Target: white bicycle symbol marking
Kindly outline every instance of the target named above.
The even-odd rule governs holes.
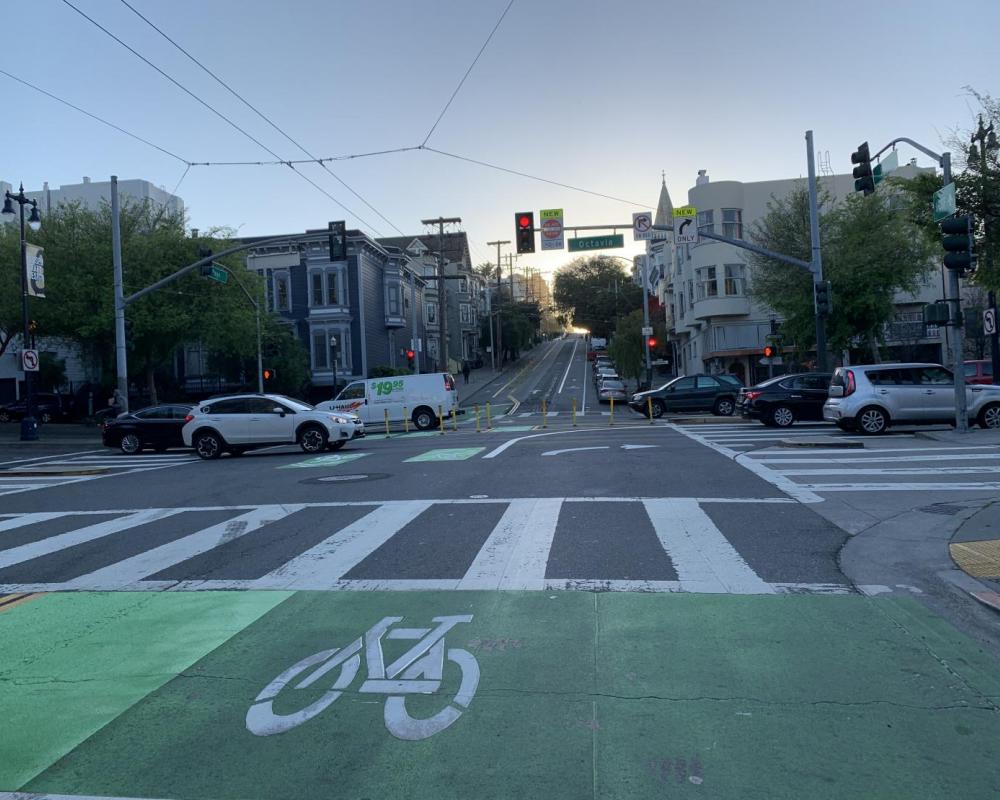
[[[352,682],[359,671],[363,648],[368,677],[359,688],[360,693],[387,694],[383,719],[390,733],[402,740],[419,740],[429,738],[454,723],[469,706],[477,689],[480,675],[479,666],[474,656],[464,649],[449,648],[446,657],[459,666],[462,675],[459,690],[449,705],[430,718],[420,719],[409,716],[405,704],[407,694],[434,694],[441,686],[445,658],[444,635],[457,624],[471,622],[473,615],[435,616],[436,628],[390,628],[404,617],[386,617],[345,648],[322,651],[304,658],[274,678],[255,699],[246,716],[246,727],[254,735],[265,736],[286,732],[312,719],[332,704]],[[341,672],[324,695],[301,710],[286,714],[275,714],[273,707],[274,699],[294,681],[312,668],[312,672],[290,689],[306,689],[338,667]],[[382,639],[385,634],[391,640],[420,640],[391,664],[385,666],[382,648]]]

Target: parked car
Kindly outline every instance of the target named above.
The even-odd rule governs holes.
[[[615,379],[608,379],[602,381],[598,389],[598,397],[600,404],[609,403],[613,399],[617,402],[623,402],[628,400],[628,395],[625,385],[622,381]]]
[[[35,392],[33,396],[32,412],[35,418],[42,424],[68,420],[72,415],[72,396],[52,393]],[[20,420],[25,416],[26,408],[26,399],[22,399],[0,406],[0,424]]]
[[[798,421],[823,420],[823,408],[827,396],[832,373],[798,373],[769,379],[749,388],[741,388],[737,400],[737,409],[744,418],[758,420],[768,427],[787,427]]]
[[[356,414],[320,410],[298,400],[275,394],[244,394],[210,399],[193,408],[186,418],[182,433],[185,446],[193,447],[202,459],[217,459],[225,450],[236,456],[254,448],[298,443],[304,452],[317,453],[326,449],[337,450],[353,439],[364,435],[364,424]]]
[[[595,387],[599,387],[602,380],[607,379],[620,380],[620,377],[614,368],[601,368],[594,373],[594,381]]]
[[[595,371],[601,367],[613,367],[613,361],[610,357],[604,356],[598,356],[594,361],[591,368]]]
[[[728,416],[734,413],[738,388],[731,376],[716,376],[704,374],[677,377],[658,388],[634,394],[629,405],[640,413],[647,414],[648,397],[652,399],[652,417],[661,417],[665,412],[693,411],[709,411],[718,416]]]
[[[131,413],[121,414],[114,418],[106,419],[101,426],[103,444],[107,447],[118,447],[124,454],[131,455],[139,453],[145,448],[151,448],[157,452],[162,452],[172,447],[177,448],[185,446],[181,432],[192,406],[188,404],[170,404],[148,407]]]
[[[428,430],[438,423],[438,408],[445,417],[450,417],[452,410],[458,411],[458,392],[453,376],[447,373],[437,372],[422,374],[360,380],[350,383],[333,399],[317,404],[316,409],[320,411],[344,412],[357,414],[363,422],[373,424],[383,423],[387,411],[390,422],[403,422],[404,412],[419,430]]]
[[[994,377],[992,361],[988,360],[970,360],[964,362],[965,383],[981,385],[992,385],[994,382]]]
[[[942,365],[922,363],[900,363],[841,367],[834,372],[823,412],[824,419],[836,423],[842,430],[855,430],[868,435],[885,433],[892,424],[937,424],[953,422],[955,417],[953,373]],[[1000,428],[1000,386],[965,385],[968,417],[984,428]]]

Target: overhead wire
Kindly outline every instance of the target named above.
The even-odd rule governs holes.
[[[188,95],[239,132],[277,159],[281,160],[281,156],[210,104],[194,93],[148,59],[68,0],[61,1],[84,18]],[[382,235],[380,231],[355,212],[346,206],[292,165],[285,162],[288,167],[322,193],[338,206],[378,234]]]
[[[428,132],[420,146],[422,147],[427,143],[444,116],[480,58],[487,47],[513,4],[514,0],[509,0],[508,4],[500,16],[475,57],[458,84],[447,102]]]
[[[406,235],[398,227],[360,194],[343,180],[324,163],[324,159],[317,158],[311,152],[216,74],[138,10],[127,0],[119,0],[123,4],[144,22],[217,82],[231,94],[301,151],[309,157],[310,161],[316,163],[390,226],[402,235]],[[290,166],[291,162],[285,160],[285,164]]]

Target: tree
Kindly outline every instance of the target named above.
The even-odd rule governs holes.
[[[634,311],[617,321],[614,334],[608,347],[609,353],[620,376],[625,379],[630,378],[634,379],[638,385],[644,366],[644,338],[642,334],[643,320],[642,310]]]
[[[572,317],[573,324],[589,330],[593,336],[606,337],[613,332],[616,318],[641,307],[642,291],[632,280],[619,261],[605,256],[589,256],[576,259],[556,272],[553,293],[556,304]]]
[[[828,195],[821,196],[821,231],[823,250],[824,279],[831,281],[834,310],[826,321],[828,344],[834,351],[846,349],[859,339],[876,354],[885,324],[893,318],[896,292],[916,290],[918,279],[931,268],[931,252],[927,241],[919,232],[898,193],[887,186],[868,198],[855,194],[831,207]],[[752,292],[784,318],[783,331],[801,353],[815,346],[815,316],[811,273],[804,269],[752,253],[747,256],[752,268]],[[753,226],[748,235],[754,244],[808,261],[810,252],[808,192],[803,184],[786,197],[770,202],[767,214]]]
[[[496,279],[497,273],[497,265],[490,262],[484,262],[472,268],[473,272],[483,277],[488,281],[492,281]]]

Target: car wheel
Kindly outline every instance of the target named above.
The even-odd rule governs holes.
[[[723,397],[718,399],[715,403],[712,414],[719,416],[731,416],[735,409],[734,401],[730,398]]]
[[[977,418],[979,426],[985,429],[995,429],[1000,428],[1000,403],[989,403],[981,409]]]
[[[882,409],[872,406],[862,409],[858,414],[856,420],[857,428],[862,434],[869,435],[879,435],[885,433],[889,426],[889,419],[887,414]]]
[[[664,402],[658,399],[654,399],[651,405],[653,418],[661,418],[666,412],[666,407]]]
[[[121,452],[127,455],[134,455],[142,451],[141,441],[137,434],[133,433],[126,433],[120,438],[119,447]]]
[[[48,412],[41,412],[39,416],[39,422],[43,424],[47,424],[51,422],[52,418],[51,414]]]
[[[12,419],[11,415],[6,411],[0,411],[0,423],[9,423]]]
[[[794,422],[794,414],[791,409],[786,406],[780,405],[771,410],[769,417],[776,427],[790,427]]]
[[[201,459],[210,460],[218,459],[223,453],[224,443],[220,436],[213,432],[207,431],[198,434],[194,441],[194,449]]]
[[[434,426],[435,420],[435,416],[432,410],[426,407],[420,407],[413,412],[412,419],[414,425],[420,430],[429,430]]]
[[[304,452],[311,454],[321,452],[327,447],[327,433],[321,428],[314,425],[310,425],[302,430],[299,434],[298,441],[301,448]]]
[[[328,442],[327,449],[331,451],[336,451],[342,449],[346,443],[346,440],[336,440],[338,441]]]

